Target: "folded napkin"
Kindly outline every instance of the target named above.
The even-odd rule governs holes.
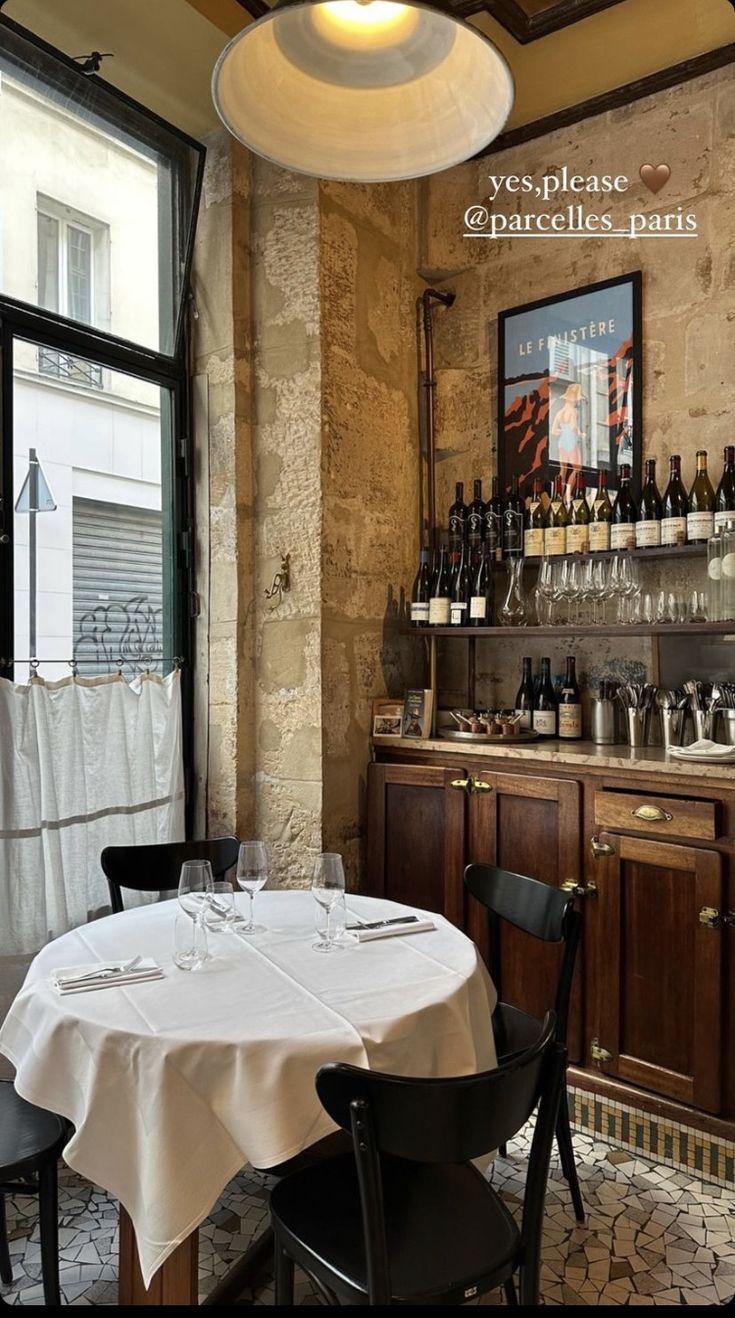
[[[687,758],[720,759],[725,760],[735,758],[735,747],[714,742],[708,739],[701,739],[681,748],[677,747],[671,748],[671,753],[678,758]]]
[[[160,966],[151,958],[140,958],[135,965],[128,970],[123,969],[129,962],[122,960],[58,969],[51,977],[52,984],[56,991],[63,995],[88,991],[162,978],[164,973]]]
[[[358,926],[348,925],[347,929],[361,942],[429,931],[436,928],[434,921],[427,918],[402,921],[396,920]]]

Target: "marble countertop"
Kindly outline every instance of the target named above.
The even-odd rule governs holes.
[[[439,738],[423,740],[376,736],[372,739],[376,749],[397,750],[402,753],[419,752],[441,752],[442,756],[457,755],[467,758],[489,758],[548,764],[575,769],[588,767],[621,770],[650,774],[658,769],[669,775],[723,782],[730,787],[735,786],[735,763],[697,763],[679,760],[658,747],[632,749],[626,745],[601,746],[589,741],[564,743],[557,740],[514,744],[505,738],[491,743],[463,743]]]

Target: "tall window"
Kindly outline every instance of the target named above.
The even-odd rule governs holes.
[[[187,390],[183,327],[188,269],[204,149],[129,100],[0,16],[0,512],[0,675],[25,681],[33,670],[53,680],[75,670],[87,673],[121,670],[126,677],[146,667],[168,672],[175,656],[187,657],[191,590],[189,545],[192,539],[187,474]]]

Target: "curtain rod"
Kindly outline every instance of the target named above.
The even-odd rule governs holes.
[[[69,660],[59,659],[27,658],[6,658],[0,657],[0,668],[7,668],[17,664],[26,664],[35,669],[44,664],[57,664],[68,665],[74,672],[81,665],[86,666],[111,665],[120,668],[126,665],[133,666],[149,665],[153,663],[166,661],[164,656],[152,654],[136,659],[119,656],[106,659],[73,659]],[[185,659],[181,656],[173,656],[170,661],[175,669],[179,669],[185,665]]]

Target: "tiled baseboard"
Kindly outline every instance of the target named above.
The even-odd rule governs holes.
[[[735,1142],[724,1141],[717,1136],[657,1116],[584,1090],[569,1087],[570,1118],[573,1126],[625,1148],[655,1159],[657,1163],[701,1176],[703,1180],[731,1189],[735,1189]]]

